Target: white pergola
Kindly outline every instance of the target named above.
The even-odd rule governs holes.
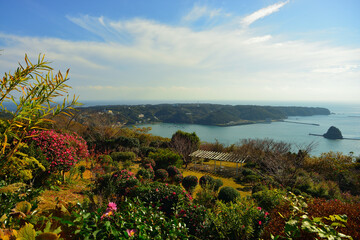
[[[239,163],[243,164],[246,160],[248,158],[237,154],[229,153],[218,152],[201,150],[197,150],[189,155],[191,157],[202,159],[214,160],[214,172],[216,172],[216,161],[220,161],[220,169],[221,167],[221,163],[224,162],[231,162],[236,163],[236,174],[238,174],[238,165]]]

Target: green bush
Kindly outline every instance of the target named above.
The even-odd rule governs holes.
[[[155,179],[160,179],[161,181],[165,181],[168,177],[169,176],[168,172],[164,169],[157,169],[155,172]]]
[[[252,187],[252,194],[256,193],[257,192],[267,190],[268,188],[264,185],[260,183],[255,185]]]
[[[142,157],[148,157],[149,153],[152,152],[156,152],[156,148],[152,147],[140,147],[139,152]]]
[[[209,175],[203,175],[199,180],[199,182],[200,186],[204,189],[208,187],[210,187],[212,190],[215,181],[214,178]]]
[[[280,204],[284,201],[284,198],[282,197],[286,196],[286,192],[282,191],[283,190],[275,189],[270,190],[268,189],[264,189],[266,190],[256,192],[252,194],[252,198],[257,202],[258,206],[259,206],[267,210],[268,211],[270,211]]]
[[[110,155],[101,155],[101,157],[100,155],[98,159],[101,165],[102,164],[108,165],[112,164],[113,160]]]
[[[215,179],[214,182],[214,191],[218,191],[220,187],[224,186],[223,185],[223,183],[221,179]]]
[[[221,188],[218,195],[218,199],[225,202],[225,203],[229,202],[233,202],[238,198],[240,197],[240,193],[235,189],[229,186],[226,186]]]
[[[209,211],[208,216],[209,226],[207,230],[205,235],[207,239],[240,239],[238,240],[247,239],[259,239],[259,235],[261,234],[264,225],[266,225],[267,219],[267,214],[260,208],[256,207],[253,201],[244,199],[237,198],[236,201],[228,203],[224,203],[220,201],[217,201],[213,211]]]
[[[153,239],[189,239],[188,229],[182,221],[174,216],[167,216],[161,211],[159,205],[150,205],[147,203],[135,198],[136,199],[127,199],[117,204],[114,210],[100,208],[95,211],[88,209],[82,209],[77,213],[73,213],[72,217],[73,221],[67,221],[67,224],[71,223],[76,230],[71,234],[75,234],[74,239],[127,239],[131,238],[148,240]]]
[[[182,182],[182,186],[189,192],[192,192],[194,190],[198,183],[198,179],[197,177],[192,175],[189,175],[184,178],[183,178]]]
[[[175,175],[173,179],[175,184],[180,184],[183,180],[184,177],[183,176],[180,172],[179,174]]]
[[[152,171],[149,169],[145,169],[143,168],[139,170],[136,175],[137,179],[142,180],[152,180],[154,177],[154,173],[153,169]]]
[[[119,162],[120,161],[124,162],[128,160],[134,161],[136,158],[136,154],[133,152],[112,152],[111,154],[111,158],[115,161]]]
[[[169,149],[158,149],[157,152],[152,152],[149,154],[149,158],[153,159],[155,161],[157,170],[158,169],[166,169],[168,166],[173,165],[177,167],[181,167],[182,165],[182,159],[180,155],[174,152]]]
[[[179,169],[175,166],[171,165],[172,166],[168,166],[166,170],[167,170],[169,177],[173,177],[178,174],[180,174],[180,173]]]
[[[244,177],[243,181],[246,183],[256,183],[260,181],[261,179],[261,177],[257,175],[248,175]]]
[[[140,144],[139,139],[135,138],[129,138],[127,137],[121,136],[114,140],[116,145],[119,145],[126,148],[139,148],[140,146]]]
[[[177,205],[188,204],[191,198],[191,196],[185,193],[183,189],[179,186],[157,182],[154,182],[135,188],[129,193],[129,196],[134,197],[138,197],[144,202],[149,204],[154,203],[159,203],[162,211],[169,215],[173,214],[175,210]]]

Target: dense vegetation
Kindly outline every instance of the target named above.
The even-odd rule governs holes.
[[[0,121],[0,166],[0,239],[226,239],[360,239],[360,159],[353,156],[330,152],[317,157],[308,155],[312,146],[291,153],[291,144],[267,139],[246,139],[235,145],[225,146],[219,143],[202,143],[195,133],[175,132],[171,140],[150,135],[147,129],[127,129],[115,124],[104,125],[107,115],[97,114],[90,118],[82,118],[70,111],[76,100],[57,106],[49,103],[53,96],[67,93],[65,81],[60,72],[54,80],[51,70],[41,57],[37,64],[31,64],[26,57],[26,67],[20,67],[14,74],[3,77],[1,88],[4,97],[0,99],[1,110],[9,115]],[[246,160],[234,176],[236,163],[225,163],[220,172],[194,170],[195,166],[187,153],[199,149],[232,153]],[[16,112],[6,111],[2,104],[18,90],[24,93]],[[226,184],[230,178],[241,184],[241,189]],[[201,158],[202,166],[212,164]]]
[[[273,120],[278,120],[285,119],[290,116],[330,115],[330,110],[323,108],[299,107],[279,107],[265,106],[243,105],[231,106],[233,105],[205,104],[160,104],[158,105],[124,105],[102,106],[89,107],[80,109],[84,115],[96,112],[109,113],[113,115],[117,122],[129,124],[156,122],[173,123],[184,123],[210,125],[224,125],[245,124],[254,123],[258,121],[264,121],[268,119]]]

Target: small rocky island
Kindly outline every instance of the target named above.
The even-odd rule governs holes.
[[[323,133],[323,137],[327,138],[328,139],[343,139],[343,137],[341,131],[337,128],[333,126],[332,125],[324,135]]]

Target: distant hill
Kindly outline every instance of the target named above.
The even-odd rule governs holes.
[[[79,108],[82,113],[93,113],[95,112],[111,114],[116,118],[118,122],[125,123],[129,125],[143,123],[163,122],[166,123],[182,123],[208,125],[228,126],[235,125],[248,124],[267,121],[267,122],[285,119],[290,116],[301,116],[324,115],[329,115],[330,111],[325,108],[303,107],[284,107],[245,105],[239,105],[201,104],[160,104],[156,105],[118,105],[98,106]]]

